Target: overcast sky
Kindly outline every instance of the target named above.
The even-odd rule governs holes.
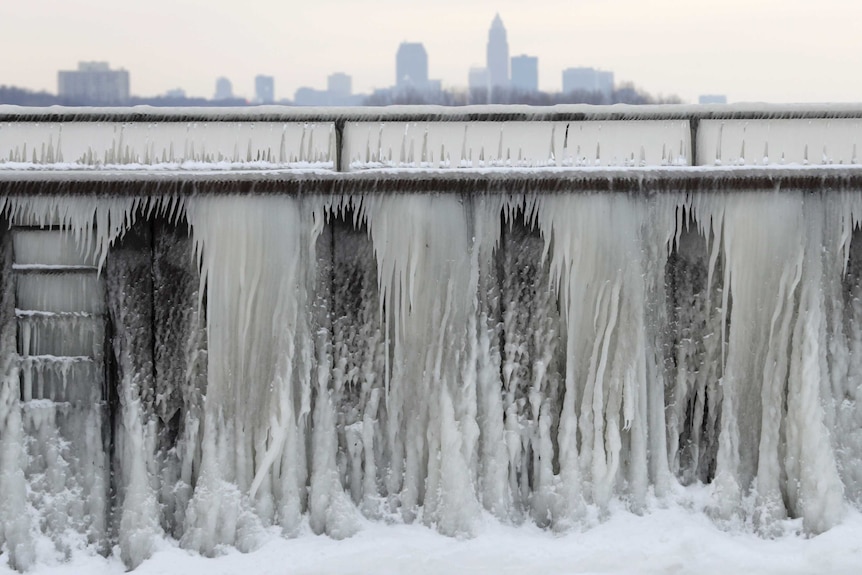
[[[423,42],[429,55],[429,74],[447,87],[466,87],[469,66],[484,65],[488,28],[498,11],[508,32],[510,55],[527,54],[539,57],[540,90],[559,91],[562,68],[585,65],[614,71],[617,82],[630,81],[653,94],[675,94],[692,103],[700,93],[725,93],[731,101],[805,102],[862,100],[862,0],[339,0],[0,0],[0,83],[56,92],[57,69],[74,69],[79,60],[104,60],[130,71],[133,95],[155,95],[180,86],[191,96],[212,97],[217,76],[229,77],[237,95],[252,97],[254,75],[263,73],[275,76],[276,98],[291,98],[299,86],[324,88],[328,74],[342,70],[353,77],[354,92],[365,92],[394,84],[396,50],[401,41]]]

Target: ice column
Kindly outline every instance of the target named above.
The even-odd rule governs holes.
[[[633,509],[643,508],[650,481],[667,481],[663,402],[651,394],[661,394],[662,384],[658,378],[656,340],[649,336],[647,321],[652,298],[664,302],[664,291],[656,289],[664,272],[662,265],[651,266],[643,245],[659,238],[671,238],[674,218],[652,213],[645,202],[624,195],[592,194],[540,197],[536,203],[538,225],[545,239],[545,252],[550,260],[551,283],[558,296],[565,332],[565,379],[558,435],[559,455],[559,501],[553,508],[554,522],[562,527],[583,514],[583,503],[592,503],[605,510],[614,491],[624,485]]]
[[[202,266],[202,293],[206,292],[208,354],[209,360],[202,440],[201,472],[188,510],[183,545],[212,555],[219,544],[231,544],[247,550],[258,545],[261,525],[278,522],[286,533],[295,533],[307,504],[314,524],[333,534],[343,528],[339,517],[319,518],[333,498],[344,497],[335,467],[334,422],[326,392],[326,374],[315,368],[310,295],[315,281],[315,241],[323,226],[323,213],[313,199],[216,197],[196,199],[188,203],[188,216]],[[307,429],[312,428],[313,451],[306,456]],[[312,414],[312,398],[317,393],[317,410]],[[306,501],[306,484],[310,485],[310,501]]]
[[[477,207],[487,206],[488,214],[476,213],[476,225],[493,230],[496,219],[496,238],[492,235],[481,244],[482,251],[496,250],[493,258],[480,258],[480,298],[483,314],[487,313],[494,328],[487,338],[480,322],[480,360],[484,360],[486,339],[494,362],[487,366],[480,363],[480,407],[484,408],[481,414],[482,477],[485,497],[488,485],[497,485],[497,491],[503,490],[497,482],[487,483],[502,471],[505,489],[502,494],[511,504],[501,516],[519,522],[529,515],[540,526],[549,526],[559,505],[557,491],[556,431],[559,427],[564,358],[560,337],[562,333],[556,295],[550,284],[549,262],[543,257],[544,241],[535,225],[535,199],[512,195],[497,203],[495,214],[490,198],[483,198]],[[495,511],[498,495],[490,500],[482,498],[486,506]],[[506,219],[501,229],[499,224],[501,209]],[[498,440],[503,442],[503,453],[497,452]]]
[[[722,325],[729,325],[724,346],[720,430],[714,483],[715,513],[725,521],[752,510],[745,502],[752,496],[755,523],[767,534],[773,522],[789,513],[801,517],[808,532],[820,532],[837,522],[842,512],[842,488],[824,419],[822,387],[828,380],[826,315],[824,297],[824,211],[821,199],[804,199],[801,193],[781,192],[694,198],[693,207],[699,220],[709,219],[721,228],[724,262]]]
[[[115,431],[116,451],[116,472],[119,477],[118,490],[120,505],[119,540],[122,559],[127,566],[134,568],[151,555],[157,538],[163,537],[157,496],[159,473],[156,461],[158,422],[153,413],[156,396],[153,363],[153,290],[151,246],[152,240],[149,225],[139,225],[132,228],[109,254],[105,269],[108,309],[114,331],[112,345],[117,367],[117,390],[120,412]]]
[[[834,267],[827,264],[829,272],[825,297],[832,337],[829,342],[831,403],[827,412],[827,422],[830,427],[847,498],[858,506],[862,501],[862,417],[862,230],[859,225],[862,214],[862,197],[857,193],[847,192],[840,194],[834,193],[826,197],[826,253],[835,263]]]
[[[388,491],[399,496],[402,515],[411,521],[422,504],[424,523],[435,524],[440,532],[452,535],[474,535],[479,508],[476,496],[478,429],[476,418],[476,293],[477,285],[469,204],[454,196],[391,196],[364,197],[361,208],[371,236],[377,260],[381,310],[391,347],[386,400],[388,416],[387,438],[392,455]]]
[[[329,224],[317,241],[318,278],[313,309],[315,318],[319,381],[328,385],[321,386],[315,400],[325,404],[314,408],[327,419],[335,410],[331,428],[316,427],[315,432],[328,444],[336,437],[338,445],[334,451],[327,446],[326,452],[335,456],[341,482],[363,514],[371,518],[379,518],[386,511],[384,489],[389,460],[385,440],[386,419],[385,396],[386,349],[381,324],[377,275],[372,244],[365,225],[355,221],[356,212],[350,210],[350,199],[342,196],[326,208]],[[332,510],[315,514],[314,529],[325,529],[326,514],[346,516],[347,510],[337,510],[346,502],[340,496],[332,502]],[[346,531],[339,531],[338,536],[347,535]]]

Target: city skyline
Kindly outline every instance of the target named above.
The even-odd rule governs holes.
[[[718,6],[673,0],[661,0],[644,7],[632,0],[570,2],[547,0],[526,6],[514,1],[456,3],[452,0],[442,0],[429,11],[389,0],[348,2],[323,0],[300,11],[255,0],[242,4],[212,0],[203,11],[200,2],[156,0],[124,7],[104,0],[78,0],[74,9],[45,0],[0,6],[0,53],[23,55],[19,58],[5,58],[0,66],[0,84],[56,92],[56,71],[75,68],[79,61],[107,61],[132,73],[131,92],[137,95],[161,94],[180,85],[190,96],[211,97],[216,77],[230,78],[236,95],[253,99],[254,76],[262,74],[275,77],[276,99],[291,98],[298,87],[326,85],[326,78],[335,71],[351,74],[355,93],[391,86],[394,68],[393,53],[402,41],[422,42],[429,55],[429,77],[441,79],[445,88],[466,88],[469,68],[484,65],[488,26],[498,11],[506,26],[510,54],[529,54],[539,58],[539,90],[553,92],[561,90],[561,70],[582,65],[614,71],[619,80],[630,81],[652,94],[675,94],[692,103],[704,93],[726,93],[730,101],[858,101],[862,92],[862,79],[849,73],[862,67],[862,41],[855,29],[862,18],[862,4],[846,0],[822,0],[815,9],[797,0],[766,0],[754,6],[739,0],[730,0]],[[256,8],[265,9],[268,18],[253,18]],[[374,20],[364,17],[372,9],[383,16]]]

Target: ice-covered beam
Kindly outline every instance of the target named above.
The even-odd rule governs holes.
[[[780,104],[742,103],[727,105],[618,105],[606,106],[582,105],[530,106],[524,105],[482,105],[455,107],[441,106],[321,107],[260,106],[239,108],[161,107],[140,106],[116,108],[72,107],[26,107],[0,105],[0,122],[199,122],[210,121],[233,122],[307,122],[312,123],[357,122],[399,122],[436,121],[443,122],[498,121],[599,121],[622,120],[788,119],[862,118],[862,104]]]
[[[102,171],[86,170],[64,171],[0,171],[0,196],[187,196],[210,195],[284,195],[410,193],[446,193],[476,195],[510,193],[530,193],[624,192],[641,195],[694,191],[712,192],[770,190],[835,191],[862,188],[862,166],[829,165],[825,166],[736,166],[641,168],[574,168],[541,170],[511,168],[463,170],[370,169],[347,173],[295,170],[273,171]]]

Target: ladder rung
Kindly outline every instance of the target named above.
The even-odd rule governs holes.
[[[90,363],[94,362],[94,358],[87,356],[60,356],[44,354],[45,355],[19,355],[19,361],[24,362],[31,360],[41,363],[49,364],[54,363],[60,364],[65,363],[71,364],[86,363]]]
[[[98,268],[94,266],[78,265],[56,265],[34,264],[13,264],[12,268],[16,273],[31,274],[79,274],[84,273],[89,274],[98,272]]]
[[[73,312],[69,311],[59,312],[35,310],[16,309],[15,312],[17,318],[21,319],[25,318],[66,320],[75,319],[101,319],[102,315],[89,312]]]
[[[107,404],[104,400],[100,400],[92,402],[87,402],[77,401],[73,402],[67,401],[56,401],[49,399],[39,398],[41,399],[21,400],[20,405],[25,409],[66,409],[76,407],[89,406],[101,409],[105,408]]]
[[[71,229],[73,227],[67,222],[65,226],[59,223],[48,223],[41,225],[36,223],[32,224],[17,224],[10,227],[10,230],[14,232],[19,231],[30,232],[34,231],[55,232],[61,232],[69,234],[71,238],[73,233]],[[91,229],[96,230],[95,226]]]

